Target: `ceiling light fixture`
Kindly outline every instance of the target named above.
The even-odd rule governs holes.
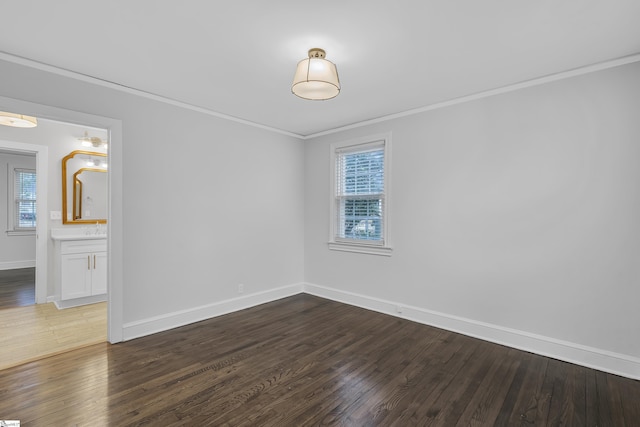
[[[81,142],[83,146],[90,147],[98,148],[101,147],[107,148],[107,142],[98,137],[90,137],[88,136],[88,132],[85,131],[83,137],[77,138]]]
[[[319,48],[313,48],[308,51],[308,58],[298,62],[291,89],[296,96],[304,99],[315,100],[324,100],[336,97],[340,91],[340,84],[335,64],[325,59],[326,54],[324,50]]]
[[[32,128],[37,126],[37,120],[35,117],[7,112],[0,112],[0,124],[13,127],[26,128]]]

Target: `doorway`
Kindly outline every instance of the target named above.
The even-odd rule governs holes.
[[[0,144],[0,223],[6,224],[6,232],[0,234],[0,309],[35,304],[36,230],[36,177],[36,154],[29,151],[14,151],[5,149]]]
[[[8,287],[6,302],[11,305],[5,309],[0,306],[0,327],[4,340],[10,338],[9,353],[5,355],[0,348],[0,369],[61,352],[107,340],[107,303],[70,309],[58,310],[53,303],[60,299],[60,292],[56,289],[54,268],[48,265],[54,261],[54,247],[49,231],[63,224],[57,212],[61,212],[61,202],[60,159],[69,152],[79,147],[80,143],[75,137],[81,137],[85,127],[70,123],[40,119],[37,131],[29,133],[24,129],[0,128],[0,151],[10,160],[5,167],[8,171],[3,174],[7,183],[4,187],[11,187],[12,174],[16,171],[35,171],[36,183],[36,202],[35,230],[26,228],[14,232],[13,241],[8,249],[16,253],[18,240],[30,240],[32,247],[31,256],[21,256],[5,271],[0,271],[0,280],[3,276],[14,285]],[[3,204],[9,205],[10,201],[8,196]],[[20,328],[15,328],[15,324],[20,324]]]
[[[35,117],[99,128],[108,130],[109,149],[108,159],[109,163],[108,178],[108,243],[107,252],[108,256],[107,301],[107,326],[108,342],[115,343],[123,341],[123,267],[124,263],[123,250],[123,153],[122,120],[76,111],[0,96],[0,109],[6,111],[19,111]],[[38,226],[36,280],[36,302],[46,301],[48,284],[45,272],[47,267],[47,245],[50,241],[47,221],[43,221],[42,227]],[[48,176],[47,163],[38,161],[38,171],[44,176]],[[47,218],[46,202],[44,206],[38,205],[38,216]],[[52,173],[51,183],[59,182],[59,175]],[[34,152],[47,147],[33,145]],[[47,202],[42,200],[47,194],[42,194],[41,201]]]
[[[1,270],[28,269],[13,275],[7,272],[3,274],[13,278],[10,280],[19,280],[20,293],[31,293],[26,288],[30,285],[23,282],[33,281],[33,303],[46,303],[47,287],[47,274],[48,252],[46,238],[48,231],[48,224],[44,221],[37,221],[36,229],[16,229],[15,224],[25,220],[27,225],[38,218],[45,218],[47,209],[48,191],[48,179],[37,179],[37,177],[47,177],[48,171],[48,147],[6,139],[11,134],[3,133],[3,138],[0,138],[0,155],[2,159],[3,189],[0,193],[4,200],[0,204],[3,208],[3,213],[6,217],[6,231],[2,237],[1,244],[5,252]],[[33,211],[24,214],[24,218],[18,216],[19,212],[12,204],[16,196],[16,177],[28,177],[35,172],[37,201],[35,219],[26,215],[33,215]],[[33,192],[32,187],[26,192]]]

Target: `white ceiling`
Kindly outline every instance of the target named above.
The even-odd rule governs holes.
[[[265,1],[261,0],[184,0],[180,1],[134,0],[88,1],[84,0],[25,0],[3,3],[0,30],[0,52],[83,74],[294,134],[309,135],[589,65],[640,53],[640,0],[329,0],[313,2],[302,0]],[[305,101],[291,94],[290,87],[296,63],[304,58],[311,47],[325,48],[328,59],[337,64],[343,90],[337,98],[326,101]]]

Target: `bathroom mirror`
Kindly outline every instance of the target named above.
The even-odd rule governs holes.
[[[75,150],[62,159],[62,216],[63,224],[94,223],[106,223],[108,198],[107,191],[107,175],[106,162],[107,154],[80,150]]]

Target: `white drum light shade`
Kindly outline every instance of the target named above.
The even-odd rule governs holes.
[[[305,99],[314,100],[324,100],[336,97],[340,91],[340,84],[335,64],[325,59],[325,51],[319,48],[309,49],[308,55],[310,57],[299,62],[296,69],[291,90],[297,96]]]
[[[7,112],[0,112],[0,124],[8,126],[24,128],[31,128],[37,126],[37,119],[34,117],[18,114]]]

